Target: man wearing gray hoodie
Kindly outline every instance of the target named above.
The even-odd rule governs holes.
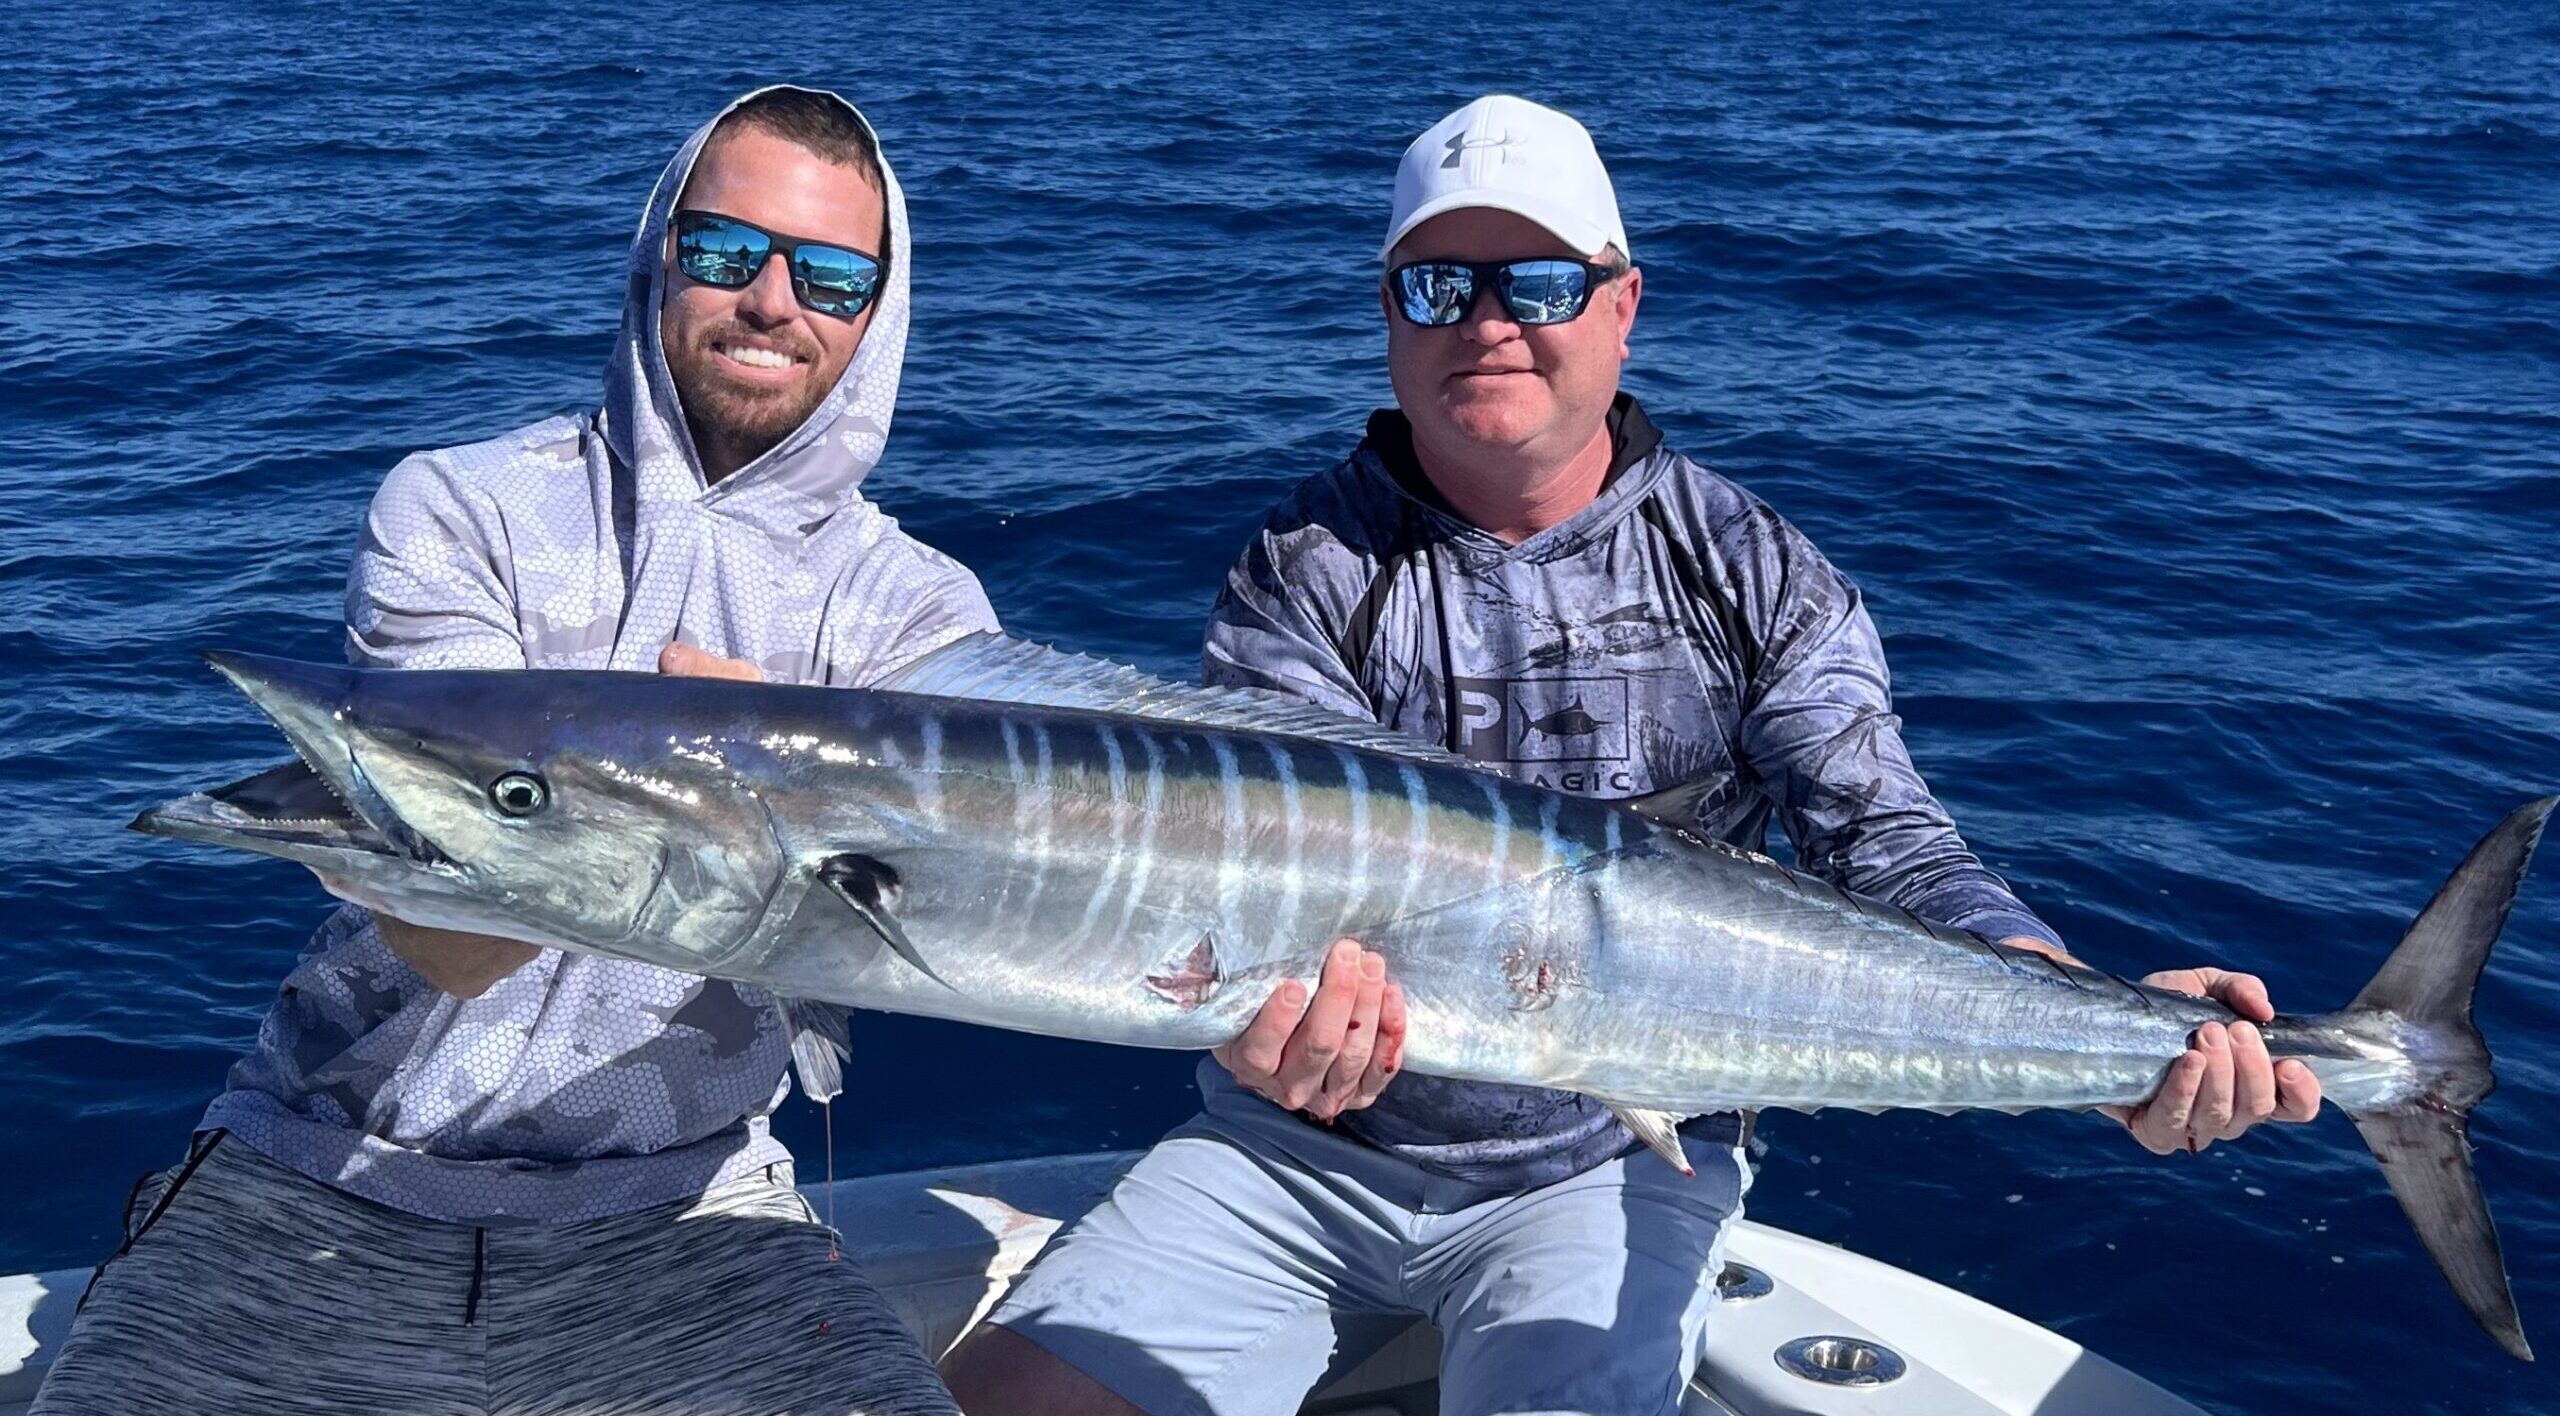
[[[34,1409],[40,1412],[637,1411],[954,1412],[932,1367],[794,1190],[791,1157],[769,1132],[798,1029],[835,1036],[842,1014],[783,1014],[763,991],[651,967],[422,928],[346,906],[321,927],[177,1168],[135,1188],[122,1247],[102,1266]],[[401,462],[374,499],[347,589],[348,653],[368,667],[627,669],[862,686],[996,619],[970,572],[906,536],[859,492],[889,433],[907,331],[909,240],[903,196],[866,120],[835,94],[777,86],[742,97],[688,140],[662,175],[633,239],[626,297],[601,408]]]

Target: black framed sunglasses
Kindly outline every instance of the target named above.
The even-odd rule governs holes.
[[[849,319],[858,316],[877,297],[885,268],[877,257],[848,247],[788,237],[722,214],[698,210],[676,211],[672,223],[678,267],[689,279],[724,289],[741,289],[750,284],[774,255],[783,257],[796,299],[809,310]]]
[[[1400,314],[1412,325],[1447,328],[1464,320],[1482,290],[1491,287],[1509,318],[1522,325],[1548,325],[1573,321],[1584,312],[1595,290],[1618,273],[1613,267],[1572,259],[1534,258],[1495,262],[1415,261],[1390,269],[1386,279]]]

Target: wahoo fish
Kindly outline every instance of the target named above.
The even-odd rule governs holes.
[[[1349,936],[1386,955],[1408,1005],[1407,1068],[1445,1076],[1574,1090],[1602,1101],[1676,1165],[1678,1119],[1739,1108],[2083,1108],[2144,1100],[2202,1023],[2233,1020],[2224,1008],[1939,926],[1682,827],[1665,802],[1600,803],[1509,780],[1385,728],[1260,694],[1193,688],[997,635],[940,649],[870,690],[815,688],[617,673],[358,670],[221,654],[213,662],[283,731],[300,761],[144,812],[136,829],[301,861],[342,897],[413,921],[731,979],[777,995],[1117,1044],[1203,1050],[1233,1038],[1283,979],[1313,985],[1332,940]],[[2467,1117],[2495,1084],[2471,998],[2555,797],[2515,809],[2469,854],[2360,993],[2336,1013],[2281,1017],[2262,1029],[2271,1054],[2303,1060],[2362,1133],[2420,1238],[2470,1313],[2512,1355],[2531,1358],[2469,1152]],[[830,1092],[836,1057],[811,1033],[794,1049],[805,1084]]]

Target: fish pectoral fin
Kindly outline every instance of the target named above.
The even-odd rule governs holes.
[[[1700,829],[1699,809],[1704,800],[1731,784],[1731,773],[1715,773],[1707,776],[1644,795],[1620,801],[1615,804],[1658,822],[1695,831]]]
[[[1641,1141],[1685,1175],[1694,1176],[1694,1171],[1679,1142],[1676,1127],[1685,1118],[1666,1112],[1620,1105],[1603,1101],[1604,1105]]]
[[[948,989],[952,987],[921,956],[890,909],[890,897],[900,884],[897,871],[885,862],[866,855],[847,853],[830,857],[818,867],[815,877],[864,919],[903,960]]]
[[[791,1049],[794,1067],[803,1093],[814,1102],[825,1103],[842,1092],[842,1061],[850,1057],[850,1012],[844,1007],[802,999],[777,997],[776,1002]]]

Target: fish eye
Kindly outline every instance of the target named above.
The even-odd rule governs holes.
[[[489,787],[489,798],[498,811],[507,816],[520,818],[532,815],[542,810],[549,800],[548,786],[540,776],[528,772],[510,771],[496,778]]]

